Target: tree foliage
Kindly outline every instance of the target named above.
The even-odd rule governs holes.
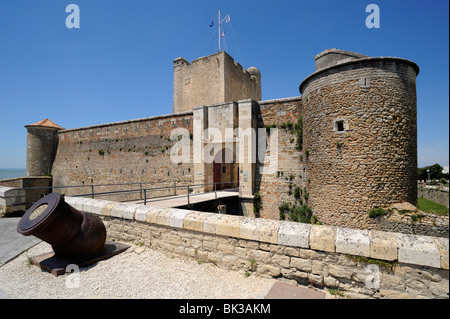
[[[423,168],[418,168],[418,180],[428,180],[428,169],[430,172],[430,179],[433,180],[438,180],[442,178],[449,179],[449,173],[442,173],[443,167],[437,163],[430,166],[422,167]]]

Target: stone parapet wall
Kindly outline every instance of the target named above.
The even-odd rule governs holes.
[[[10,187],[0,186],[0,217],[6,214],[12,213],[16,211],[20,211],[25,209],[25,205],[17,205],[23,203],[24,203],[26,198],[26,194],[25,190],[15,189]]]
[[[162,208],[94,199],[66,197],[66,202],[81,211],[99,215],[104,221],[107,227],[108,237],[113,240],[141,243],[151,247],[164,249],[168,253],[191,257],[199,261],[213,263],[221,267],[234,270],[243,269],[249,273],[292,281],[301,284],[335,289],[352,298],[448,298],[449,284],[448,239],[368,230],[359,230],[329,226],[304,224],[282,221],[249,218],[177,209]]]

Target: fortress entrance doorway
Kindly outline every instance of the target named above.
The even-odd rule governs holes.
[[[237,173],[235,153],[231,149],[227,148],[222,148],[215,156],[213,162],[213,184],[214,182],[217,190],[229,188],[233,188],[237,187],[238,175]]]

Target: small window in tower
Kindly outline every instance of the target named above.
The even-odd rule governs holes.
[[[363,78],[359,79],[359,84],[361,88],[370,88],[370,78]]]
[[[225,174],[226,172],[226,166],[222,166],[222,173]]]
[[[344,132],[348,130],[349,130],[349,126],[347,120],[340,118],[342,119],[338,119],[334,120],[333,125],[333,131],[336,132]]]

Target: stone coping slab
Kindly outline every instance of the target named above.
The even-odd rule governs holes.
[[[433,267],[449,270],[449,238],[403,234],[390,232],[343,228],[333,226],[304,224],[286,221],[273,220],[195,211],[172,208],[165,208],[105,200],[65,196],[65,200],[68,204],[81,211],[103,216],[108,216],[181,229],[262,242],[272,244],[336,253],[360,256],[382,260],[393,261],[397,260],[402,263]]]

